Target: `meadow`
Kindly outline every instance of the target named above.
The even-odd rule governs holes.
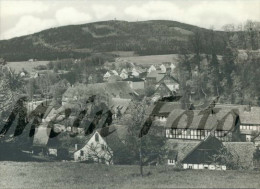
[[[260,171],[221,171],[199,170],[175,170],[171,168],[163,166],[144,167],[144,175],[142,178],[139,174],[139,166],[128,166],[92,164],[86,164],[70,162],[0,162],[0,188],[55,188],[102,189],[112,189],[116,188],[125,189],[158,188],[260,188],[260,184],[259,180],[260,176]]]
[[[178,63],[178,54],[168,54],[166,55],[158,55],[140,56],[134,56],[124,57],[120,57],[116,59],[116,62],[125,61],[135,63],[138,65],[148,66],[153,65],[160,65],[167,62],[174,63],[174,64]]]
[[[15,70],[16,73],[18,73],[22,71],[24,69],[30,73],[34,71],[34,67],[35,68],[40,65],[46,65],[51,61],[36,61],[32,62],[28,61],[23,61],[19,62],[8,62],[7,65],[9,67],[14,70]]]

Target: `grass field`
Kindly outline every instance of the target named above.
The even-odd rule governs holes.
[[[169,54],[165,55],[158,55],[140,56],[134,56],[124,57],[120,57],[116,59],[116,62],[123,61],[132,62],[141,65],[147,66],[154,65],[158,65],[167,62],[174,63],[174,64],[178,63],[178,55],[176,54]]]
[[[12,69],[14,69],[16,73],[18,73],[22,71],[22,69],[24,69],[29,72],[35,71],[34,70],[34,68],[40,65],[46,65],[50,62],[48,61],[37,61],[31,62],[27,61],[24,61],[20,62],[8,62],[7,65],[8,66]]]
[[[70,162],[52,162],[44,163],[28,162],[24,163],[20,162],[0,162],[0,188],[72,188],[102,189],[106,188],[111,189],[117,188],[124,189],[132,188],[136,189],[147,188],[260,188],[260,184],[259,180],[260,176],[260,172],[254,171],[221,171],[199,170],[180,170],[178,171],[170,169],[166,170],[166,167],[145,167],[144,169],[145,177],[139,177],[139,166],[110,166],[98,164],[82,164]]]

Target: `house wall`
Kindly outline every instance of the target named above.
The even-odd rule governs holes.
[[[183,169],[202,169],[217,170],[226,170],[226,166],[224,165],[207,164],[185,164],[185,163],[181,166],[183,166]]]
[[[135,89],[144,89],[144,81],[139,81],[141,82],[132,82],[132,88]]]
[[[205,130],[187,129],[167,129],[165,130],[166,136],[166,138],[179,139],[197,140],[204,140],[206,136],[208,136],[209,135],[211,131],[209,130]],[[225,131],[214,131],[214,136],[216,137],[222,141],[231,141],[232,139],[233,138],[229,135],[225,135],[229,132]]]
[[[74,153],[74,161],[82,161],[93,160],[91,161],[102,163],[102,160],[104,161],[103,163],[110,164],[114,163],[111,161],[112,155],[112,151],[108,146],[106,142],[100,135],[97,131],[90,139],[84,147],[78,150]],[[99,141],[96,141],[95,135],[98,134]]]

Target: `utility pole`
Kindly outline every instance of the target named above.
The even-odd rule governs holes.
[[[142,158],[142,137],[140,137],[140,173],[143,178],[143,171]]]

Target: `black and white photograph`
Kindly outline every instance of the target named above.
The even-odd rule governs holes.
[[[233,188],[254,189],[260,188],[260,0],[0,0],[0,189],[141,189],[214,188],[229,189]]]

